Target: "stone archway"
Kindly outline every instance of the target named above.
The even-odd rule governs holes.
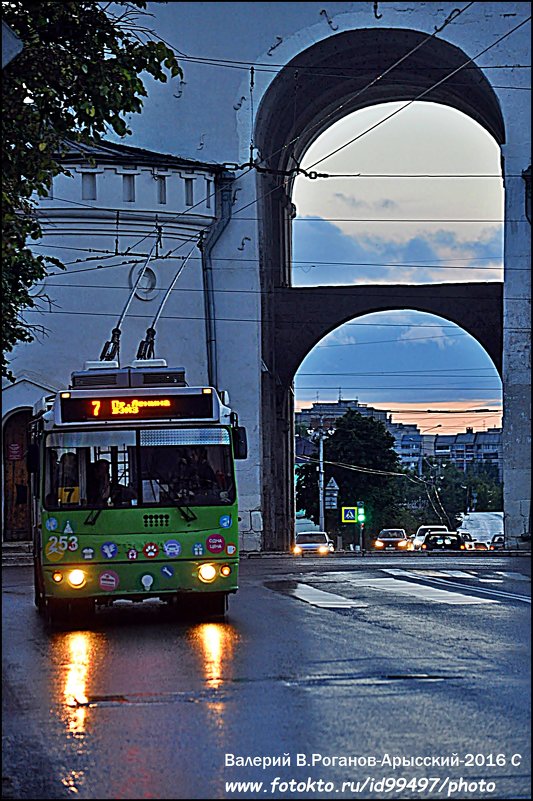
[[[471,63],[461,70],[469,58],[463,51],[445,41],[415,30],[382,28],[346,31],[323,40],[303,51],[283,68],[265,94],[257,114],[255,140],[262,162],[257,179],[257,195],[259,199],[260,253],[262,296],[262,388],[264,549],[287,550],[291,539],[294,517],[294,501],[292,494],[294,404],[291,384],[293,372],[287,360],[287,331],[284,339],[281,333],[297,310],[301,318],[302,289],[291,289],[291,224],[294,213],[291,197],[296,168],[309,145],[333,123],[352,112],[370,105],[392,101],[421,99],[450,106],[470,116],[488,131],[500,146],[505,142],[504,122],[496,95],[481,70]],[[500,371],[502,355],[502,284],[490,288],[486,309],[495,338],[489,333],[466,328],[483,344],[487,335],[490,341],[486,348]],[[373,289],[380,292],[381,310],[398,308],[398,292],[406,289],[398,286],[376,287],[365,285],[369,307],[363,301],[356,304],[356,315],[373,311],[370,299]],[[442,308],[425,298],[424,309],[442,315]],[[464,285],[446,284],[448,293],[463,291]],[[481,288],[470,285],[473,301],[482,292]],[[420,287],[420,294],[436,292],[429,287]],[[364,289],[351,287],[350,292]]]

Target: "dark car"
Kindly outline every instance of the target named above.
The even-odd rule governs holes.
[[[493,551],[494,550],[499,550],[505,548],[505,538],[503,534],[497,534],[492,537],[489,543],[489,550]]]
[[[412,549],[411,541],[404,529],[382,529],[373,544],[373,548],[380,551],[393,550],[407,551]]]
[[[467,550],[462,538],[458,533],[449,531],[441,532],[431,532],[426,535],[420,549],[426,551],[446,550],[451,551],[462,551]]]

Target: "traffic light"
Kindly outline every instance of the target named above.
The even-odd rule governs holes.
[[[364,523],[366,519],[365,511],[363,502],[357,502],[357,522],[360,523]]]

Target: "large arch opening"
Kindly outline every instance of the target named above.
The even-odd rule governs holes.
[[[418,101],[407,106],[401,102],[380,104],[354,112],[334,124],[312,143],[304,155],[302,166],[308,174],[313,166],[325,176],[311,181],[305,173],[295,177],[292,198],[297,213],[293,221],[291,287],[378,284],[425,284],[503,281],[503,226],[504,198],[500,150],[493,137],[473,119],[449,106]]]
[[[301,53],[282,70],[266,92],[258,112],[255,139],[264,170],[258,172],[261,277],[263,294],[262,354],[265,367],[262,378],[264,548],[268,550],[287,549],[290,542],[295,511],[292,493],[294,399],[292,389],[293,370],[286,368],[285,344],[296,336],[293,330],[280,348],[280,329],[289,322],[303,291],[291,289],[292,235],[294,172],[310,144],[331,125],[352,112],[379,103],[423,99],[428,102],[448,105],[468,115],[488,131],[500,146],[505,142],[504,124],[497,98],[481,70],[468,61],[469,57],[453,45],[418,31],[398,29],[362,29],[340,33],[317,43]],[[501,336],[501,284],[470,284],[471,306],[480,304]],[[398,307],[398,286],[381,286],[384,304],[388,290],[390,297],[388,308],[405,308],[405,298]],[[356,307],[344,319],[373,310],[361,296]],[[446,284],[452,296],[458,285]],[[418,303],[407,302],[407,308],[418,308]],[[360,293],[361,287],[352,287],[352,293]],[[330,330],[343,320],[332,321]]]
[[[323,473],[309,483],[310,473],[319,454],[317,442],[321,437],[327,460],[327,439],[336,429],[341,418],[350,410],[380,422],[392,437],[399,470],[405,469],[410,477],[398,482],[398,496],[394,502],[394,524],[413,532],[435,515],[435,522],[456,526],[460,515],[471,511],[501,513],[503,488],[502,383],[494,362],[480,344],[466,332],[443,318],[407,310],[368,314],[344,324],[325,336],[304,358],[295,374],[295,472],[302,466],[307,475],[304,492],[296,493],[296,525],[310,528],[310,520],[340,542],[350,536],[349,527],[342,524],[339,501],[336,510],[324,510],[324,488],[333,476],[340,480],[348,475],[358,498],[365,497],[365,475],[346,472],[326,460]],[[374,520],[384,513],[380,506],[379,495],[366,498],[367,516]],[[440,509],[426,490],[433,480],[439,488]],[[392,509],[389,505],[385,519],[391,522]],[[417,483],[422,476],[430,484]]]

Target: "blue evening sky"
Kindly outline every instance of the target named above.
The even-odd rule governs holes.
[[[293,251],[293,285],[308,286],[380,283],[436,284],[448,281],[502,281],[502,247],[503,194],[498,146],[478,124],[454,109],[430,103],[389,103],[356,112],[335,124],[310,146],[301,166],[336,177],[314,180],[298,177],[292,194],[298,216],[294,222]],[[296,407],[309,406],[313,401],[358,398],[360,402],[390,409],[501,409],[501,383],[495,367],[483,348],[467,333],[445,319],[408,310],[369,315],[344,325],[326,337],[304,360],[295,378]],[[461,415],[394,415],[394,419],[415,421],[422,429],[440,424],[442,434],[469,427],[484,428],[502,424],[499,411]],[[361,133],[401,108],[401,110],[366,135]]]

